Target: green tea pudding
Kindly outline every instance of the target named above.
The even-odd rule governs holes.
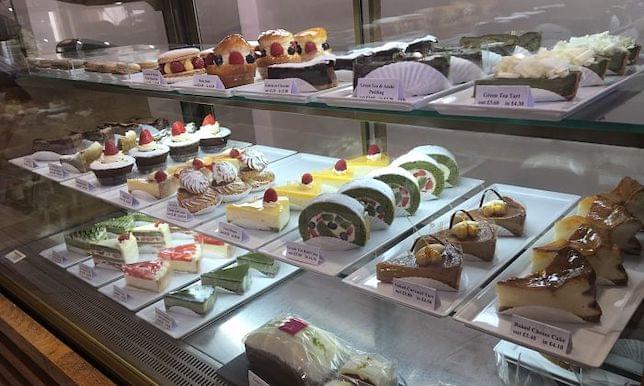
[[[231,267],[226,267],[205,273],[201,275],[201,281],[203,285],[208,285],[214,287],[219,287],[240,295],[246,292],[250,286],[251,280],[249,273],[249,264],[239,264]]]
[[[67,250],[84,254],[89,252],[90,248],[90,244],[102,240],[106,240],[108,237],[106,227],[99,224],[92,225],[73,232],[67,233],[64,237]]]
[[[305,243],[318,247],[323,250],[345,250],[364,246],[368,241],[370,234],[370,222],[362,204],[353,198],[343,194],[329,193],[316,197],[299,215],[299,232]]]
[[[128,232],[135,227],[135,219],[133,215],[130,214],[122,216],[116,217],[105,220],[97,224],[100,225],[105,226],[108,232],[116,234],[120,234]]]
[[[166,310],[169,310],[173,307],[182,307],[201,315],[208,313],[213,308],[216,298],[216,291],[214,287],[205,285],[195,285],[190,287],[170,292],[164,296],[164,303]]]
[[[372,171],[367,176],[386,183],[393,191],[395,199],[395,217],[406,216],[411,216],[415,214],[419,207],[421,199],[420,189],[416,178],[409,172],[403,168],[390,166]]]
[[[445,186],[445,176],[438,162],[426,155],[415,152],[411,152],[399,157],[392,162],[392,166],[398,166],[410,172],[417,180],[421,193],[421,200],[430,200],[437,199],[442,192]]]
[[[341,186],[337,193],[344,194],[353,198],[360,202],[363,206],[365,211],[369,217],[371,229],[384,229],[390,226],[393,222],[395,211],[395,198],[393,190],[385,182],[371,178],[362,178]]]
[[[426,155],[435,160],[443,172],[446,180],[445,185],[446,188],[452,187],[457,183],[459,175],[459,170],[458,165],[454,156],[449,150],[441,146],[431,145],[426,145],[413,148],[410,152],[418,152]]]
[[[244,264],[248,264],[250,268],[254,269],[258,271],[264,275],[272,278],[276,276],[279,271],[280,267],[280,263],[272,258],[269,257],[262,253],[256,252],[252,252],[237,257],[237,263],[240,265]]]

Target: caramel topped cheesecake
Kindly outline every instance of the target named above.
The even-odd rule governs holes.
[[[442,240],[446,240],[454,244],[460,245],[463,249],[463,253],[472,255],[485,261],[490,261],[494,259],[497,235],[496,230],[491,224],[486,221],[481,220],[477,221],[465,211],[460,210],[453,213],[451,219],[449,228],[435,233],[434,236]],[[458,213],[464,213],[470,220],[461,221],[454,224]]]
[[[639,242],[635,237],[642,227],[642,223],[628,212],[625,206],[610,196],[602,195],[598,195],[591,198],[582,199],[579,204],[578,214],[584,216],[601,223],[608,228],[612,239],[624,252],[634,254],[639,254],[641,250],[641,246]]]
[[[478,209],[470,210],[466,212],[476,220],[484,220],[496,225],[507,230],[514,236],[522,236],[526,217],[526,208],[518,202],[507,196],[502,196],[496,191],[492,189],[486,189],[481,196],[481,201]],[[485,202],[486,193],[492,191],[498,198],[498,199]],[[461,216],[461,221],[466,219]]]
[[[595,272],[579,250],[571,248],[562,248],[545,268],[527,276],[499,281],[496,285],[498,308],[499,312],[523,306],[535,306],[550,307],[570,312],[586,321],[598,322],[602,314],[601,308],[596,300],[596,277]]]

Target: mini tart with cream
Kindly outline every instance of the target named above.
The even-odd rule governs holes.
[[[341,159],[337,161],[332,169],[317,171],[312,173],[313,179],[318,181],[321,184],[337,188],[351,181],[356,177],[352,169],[348,168],[346,160]]]
[[[165,164],[169,151],[169,147],[163,144],[157,144],[152,135],[147,129],[143,129],[140,134],[138,144],[138,146],[130,150],[129,154],[135,158],[137,168],[141,173],[145,173],[151,170],[160,168]]]
[[[319,27],[313,27],[297,33],[294,37],[297,44],[296,51],[301,57],[301,61],[308,61],[318,56],[331,53],[331,49],[327,41],[327,32],[325,28]]]
[[[178,246],[165,248],[158,251],[157,256],[161,259],[169,262],[170,268],[174,271],[180,271],[194,273],[199,273],[200,271],[202,256],[201,246],[195,243],[191,243]]]
[[[260,191],[269,187],[274,183],[275,177],[274,173],[266,168],[268,164],[268,161],[262,153],[254,149],[244,149],[240,156],[241,166],[239,174],[242,181],[251,186],[251,192]]]
[[[152,261],[147,261],[123,265],[122,268],[127,285],[133,287],[155,292],[163,292],[171,280],[172,272],[168,262],[163,260],[154,260]]]
[[[214,49],[212,53],[207,55],[205,60],[206,70],[208,74],[218,76],[226,88],[236,87],[241,85],[253,83],[255,75],[256,69],[255,57],[252,46],[239,34],[231,34],[222,39]]]
[[[184,169],[179,172],[179,177],[180,187],[177,193],[177,201],[180,206],[186,209],[193,214],[201,214],[213,209],[221,203],[222,197],[210,187],[210,183],[205,175],[200,171],[192,169]]]
[[[449,228],[438,232],[434,234],[437,238],[447,240],[452,243],[460,245],[465,253],[476,257],[485,261],[491,261],[494,259],[497,235],[496,228],[485,220],[475,220],[467,211],[459,210],[453,213],[451,217]],[[462,220],[463,217],[456,216],[462,212],[467,220]]]
[[[186,133],[186,128],[184,123],[180,121],[177,121],[172,124],[171,135],[170,137],[166,139],[165,143],[169,148],[171,158],[176,162],[184,162],[196,156],[199,148],[199,138],[192,134]]]
[[[290,218],[289,197],[279,197],[274,189],[269,188],[264,194],[263,199],[251,203],[231,204],[226,207],[226,213],[227,221],[231,223],[247,229],[254,229],[275,232],[280,232],[288,223]]]
[[[347,163],[348,167],[352,169],[357,176],[365,175],[375,169],[388,166],[391,161],[388,155],[382,152],[380,148],[377,145],[373,144],[369,146],[366,155],[361,156],[348,160]]]
[[[292,182],[285,185],[275,187],[275,190],[279,196],[285,196],[289,198],[290,206],[292,210],[303,210],[311,201],[322,193],[321,184],[315,180],[310,173],[306,173],[301,176],[301,180],[298,182]]]
[[[166,80],[166,81],[170,83],[192,75],[203,74],[205,71],[205,65],[203,60],[199,55],[200,51],[196,48],[181,48],[183,49],[172,50],[159,55],[158,60],[159,70]]]
[[[299,49],[292,33],[281,28],[276,30],[269,30],[261,33],[258,38],[258,45],[256,54],[257,58],[256,60],[257,68],[262,79],[267,78],[267,67],[271,65],[285,63],[296,63],[302,61],[300,56],[301,48]]]
[[[523,234],[526,216],[526,208],[518,202],[507,196],[502,196],[496,191],[492,189],[487,189],[482,194],[479,208],[467,211],[468,214],[476,220],[483,220],[502,228],[510,232],[512,236],[522,236]],[[486,194],[490,192],[494,193],[498,199],[485,202]],[[462,217],[458,220],[465,220]]]
[[[168,197],[174,195],[177,191],[179,187],[179,179],[174,175],[168,175],[163,169],[150,174],[143,178],[127,179],[127,188],[129,193],[132,193],[136,191],[141,191],[157,199]]]
[[[230,129],[221,126],[214,116],[213,114],[208,114],[203,120],[198,133],[200,140],[200,147],[204,153],[215,153],[221,151],[226,145],[231,134]]]
[[[233,165],[225,161],[216,161],[212,166],[213,179],[211,184],[213,189],[222,196],[223,201],[227,202],[237,201],[247,197],[251,190],[251,186],[240,179],[237,174],[237,171]]]
[[[110,139],[105,144],[102,154],[99,159],[94,161],[90,164],[90,168],[93,172],[101,185],[111,186],[123,184],[126,182],[128,173],[132,171],[134,164],[134,158],[123,154]]]

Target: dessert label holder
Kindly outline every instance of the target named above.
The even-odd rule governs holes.
[[[417,302],[432,309],[436,309],[438,301],[438,297],[436,289],[419,284],[410,282],[403,279],[394,278],[392,283],[394,297],[400,299]]]
[[[78,177],[74,179],[74,183],[76,187],[80,190],[88,192],[92,192],[96,190],[96,186],[91,182],[85,179]]]
[[[152,69],[145,69],[142,71],[143,75],[143,81],[145,84],[160,85],[165,85],[166,83],[165,79],[162,74],[158,70]]]
[[[94,279],[96,277],[96,273],[95,272],[94,267],[84,263],[80,263],[78,266],[78,272],[80,277],[90,281]]]
[[[567,354],[571,349],[571,331],[553,326],[517,315],[512,315],[511,326],[511,333],[516,339],[534,346],[563,354]]]
[[[189,222],[194,219],[194,215],[184,208],[179,206],[178,201],[169,201],[167,204],[166,216],[171,219],[178,221],[185,222]]]
[[[405,96],[403,88],[399,79],[393,79],[375,78],[371,79],[365,78],[358,79],[356,88],[354,92],[357,98],[369,100],[394,101],[400,101],[405,100]]]
[[[530,86],[501,86],[479,85],[481,86],[475,86],[476,93],[475,100],[476,105],[491,106],[498,106],[524,108],[529,108],[534,107],[534,102]]]
[[[218,225],[218,236],[232,242],[242,243],[250,238],[245,229],[233,224],[229,223],[225,221],[220,221]]]
[[[128,207],[136,207],[140,204],[138,200],[131,194],[130,193],[123,190],[119,190],[119,201],[124,205]]]
[[[286,249],[285,254],[287,258],[300,262],[307,264],[315,265],[319,265],[322,261],[321,253],[319,247],[313,246],[298,242],[290,241],[286,243]]]
[[[26,254],[25,254],[20,251],[16,249],[15,249],[10,252],[4,255],[5,258],[15,264],[22,260],[26,257]]]
[[[53,163],[49,163],[48,166],[48,174],[53,177],[58,179],[62,179],[67,177],[70,173],[66,170],[64,168],[61,164]]]
[[[159,307],[154,307],[155,315],[155,323],[162,327],[163,329],[170,330],[174,329],[177,325],[176,320],[170,315]]]
[[[251,386],[271,386],[251,370],[248,370],[248,385]]]
[[[217,75],[200,74],[193,76],[193,86],[197,88],[212,89],[222,90],[226,88],[225,87],[221,80]]]
[[[270,94],[298,94],[298,86],[296,81],[292,78],[285,79],[264,79],[264,92]]]
[[[113,285],[113,297],[118,300],[118,301],[123,303],[127,303],[130,295],[129,295],[128,291],[121,287],[117,285]]]

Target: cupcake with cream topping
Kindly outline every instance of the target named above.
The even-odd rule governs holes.
[[[171,135],[164,143],[169,147],[170,153],[170,157],[177,162],[184,162],[196,156],[199,148],[199,138],[193,134],[187,133],[184,123],[180,121],[177,121],[172,124]]]
[[[123,154],[111,140],[107,140],[102,154],[98,160],[94,161],[90,164],[90,168],[93,172],[101,185],[112,186],[123,184],[127,182],[127,174],[132,171],[134,163],[134,158]]]
[[[208,153],[217,153],[224,149],[231,134],[230,129],[221,126],[214,116],[213,114],[209,114],[204,118],[198,133],[200,140],[200,146],[203,152]]]
[[[139,145],[129,151],[129,155],[134,157],[139,172],[146,173],[154,169],[162,168],[165,165],[169,151],[169,147],[163,144],[156,143],[151,133],[147,129],[143,129],[140,134],[138,144]]]

